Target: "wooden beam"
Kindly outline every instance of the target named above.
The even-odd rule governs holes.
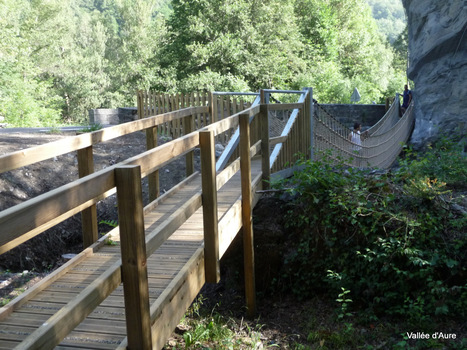
[[[211,118],[210,116],[209,124],[211,124],[217,122],[218,118],[218,112],[217,97],[212,91],[210,94],[210,106],[209,111]]]
[[[25,202],[0,212],[0,254],[9,250],[69,217],[96,203],[97,199],[102,199],[111,194],[115,185],[114,180],[114,176],[112,168],[108,168],[38,196]]]
[[[240,116],[240,152],[241,182],[242,204],[242,225],[243,237],[244,259],[245,290],[247,306],[247,314],[251,319],[256,313],[256,300],[255,277],[254,250],[253,235],[252,212],[251,162],[250,153],[250,139],[249,118],[246,114]]]
[[[239,198],[219,220],[219,249],[220,259],[224,255],[228,248],[242,228],[242,210],[241,195]]]
[[[0,173],[12,170],[29,165],[61,155],[78,150],[79,149],[88,147],[92,145],[92,138],[90,134],[82,134],[82,135],[66,138],[56,141],[33,147],[0,156]]]
[[[128,159],[120,164],[131,165],[140,165],[142,174],[143,177],[155,170],[158,169],[174,160],[177,156],[181,156],[199,145],[199,137],[198,132],[194,132],[167,143],[166,143],[144,153],[140,154]]]
[[[84,209],[81,213],[82,226],[83,244],[83,248],[87,248],[98,240],[98,233],[97,210],[96,204],[92,204],[89,208]],[[94,173],[93,148],[90,146],[83,149],[77,150],[78,164],[78,173],[80,178],[84,177],[93,173]]]
[[[234,161],[226,168],[221,172],[217,174],[216,179],[216,184],[217,190],[220,190],[224,185],[224,184],[228,182],[231,177],[237,173],[240,168],[240,159],[237,159]]]
[[[195,130],[194,115],[186,116],[183,120],[183,134],[185,135],[189,134]],[[194,161],[194,151],[191,151],[187,153],[186,158],[186,175],[187,177],[193,174],[195,170]]]
[[[261,89],[260,92],[260,104],[265,104],[268,102],[266,101],[267,95],[264,89]]]
[[[143,119],[144,115],[143,108],[143,91],[139,90],[137,92],[137,111],[138,119]]]
[[[117,192],[121,250],[122,260],[122,271],[128,344],[128,349],[148,349],[152,348],[148,280],[143,205],[140,166],[122,166],[115,170]]]
[[[215,283],[219,282],[220,278],[219,249],[218,223],[217,195],[215,165],[214,140],[214,131],[200,131],[199,138],[201,150],[202,195],[203,211],[204,238],[205,246],[205,258],[206,280],[209,283]]]
[[[203,113],[208,111],[209,107],[191,107],[180,110],[148,117],[141,120],[137,120],[119,125],[113,126],[89,133],[65,138],[60,140],[18,151],[5,155],[0,156],[0,173],[12,170],[32,164],[81,149],[131,133],[144,130],[172,120],[186,117],[195,113]]]
[[[252,158],[258,154],[261,150],[261,139],[259,142],[258,140],[255,144],[251,146],[250,153],[250,157]]]
[[[301,109],[305,106],[304,105],[303,103],[285,103],[283,104],[269,104],[268,107],[269,110],[272,111],[290,110],[297,109]]]
[[[259,115],[261,127],[261,141],[262,163],[263,186],[266,190],[269,186],[270,174],[269,143],[269,126],[268,109],[268,105],[262,104],[260,107],[260,115]]]
[[[230,129],[235,128],[238,126],[238,113],[237,115],[229,117],[226,118],[214,123],[207,126],[200,130],[201,131],[213,131],[215,136],[216,136]]]
[[[160,171],[156,170],[148,174],[148,185],[149,201],[151,202],[158,198],[160,194],[159,172]],[[147,150],[153,149],[157,147],[158,139],[157,130],[157,126],[152,127],[146,130],[146,142]]]
[[[288,139],[288,135],[286,135],[284,136],[272,137],[270,140],[270,146],[273,146],[280,143],[284,143]]]
[[[0,255],[64,220],[114,193],[114,169],[119,165],[115,165],[46,193],[20,204],[0,212],[0,251]],[[143,175],[161,167],[174,158],[197,146],[199,142],[199,137],[197,131],[124,161],[120,165],[141,165]]]

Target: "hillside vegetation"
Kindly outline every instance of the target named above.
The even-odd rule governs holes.
[[[200,297],[194,304],[166,349],[200,349],[204,348],[227,349],[255,349],[259,346],[298,350],[329,349],[465,349],[467,345],[465,329],[467,302],[467,162],[457,139],[443,139],[424,154],[417,154],[408,148],[397,167],[386,173],[349,168],[341,164],[301,161],[304,170],[296,172],[293,177],[274,184],[275,194],[267,201],[259,203],[255,210],[267,205],[254,215],[257,274],[257,283],[267,276],[274,275],[257,295],[260,312],[256,321],[247,323],[242,319],[241,302],[231,288],[235,274],[241,267],[240,259],[230,265],[224,285],[216,295],[208,295],[210,300]],[[279,223],[283,228],[284,240],[273,247],[271,234],[265,239],[256,228],[268,221],[275,231]],[[270,333],[279,329],[284,332],[271,339]],[[269,268],[261,270],[259,264],[266,264]],[[281,264],[276,264],[277,256],[281,256]]]
[[[406,67],[397,63],[397,53],[380,32],[367,2],[363,0],[261,0],[257,1],[203,0],[188,1],[148,0],[3,0],[0,5],[0,114],[9,126],[50,126],[66,123],[83,123],[87,121],[89,109],[135,106],[136,89],[151,89],[171,93],[198,90],[239,91],[256,91],[260,88],[295,89],[314,87],[314,97],[321,102],[349,102],[352,91],[357,87],[362,96],[361,103],[380,102],[402,89]]]
[[[380,30],[388,39],[392,44],[403,31],[407,25],[407,21],[403,5],[402,4],[402,0],[366,0],[372,9],[372,13]]]

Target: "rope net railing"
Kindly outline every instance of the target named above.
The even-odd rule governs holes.
[[[382,119],[371,128],[361,134],[361,144],[353,143],[350,136],[351,130],[325,111],[325,113],[314,113],[314,150],[315,160],[320,160],[325,158],[329,158],[335,161],[340,161],[352,167],[367,168],[389,168],[397,158],[402,149],[403,145],[408,139],[411,133],[414,122],[413,106],[411,105],[403,116],[399,117],[400,106],[397,97],[395,101]],[[324,110],[318,103],[314,103],[317,108]]]
[[[398,121],[400,117],[400,104],[395,101],[399,101],[399,97],[397,93],[396,97],[390,107],[382,118],[373,126],[368,130],[368,134],[372,136],[375,135],[379,135],[385,133],[391,129]]]

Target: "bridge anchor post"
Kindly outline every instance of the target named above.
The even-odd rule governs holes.
[[[260,106],[260,111],[259,115],[261,138],[261,142],[262,164],[262,185],[265,190],[269,188],[270,174],[270,161],[269,128],[268,105],[263,102]],[[265,91],[261,90],[262,97]]]
[[[149,295],[144,220],[140,166],[123,166],[115,169],[115,175],[117,187],[118,210],[122,261],[122,279],[123,283],[128,345],[128,349],[152,349],[151,326]]]
[[[220,261],[219,244],[218,221],[217,194],[216,177],[214,131],[200,131],[199,137],[201,152],[202,195],[205,254],[205,270],[206,282],[211,283],[218,283],[220,280]]]
[[[255,276],[254,251],[252,213],[252,188],[251,169],[250,146],[250,137],[249,114],[243,114],[239,116],[240,128],[240,160],[241,182],[242,204],[242,224],[243,238],[244,260],[244,267],[245,289],[247,308],[247,314],[251,319],[256,313],[256,299]]]

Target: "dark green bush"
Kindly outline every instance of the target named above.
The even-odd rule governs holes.
[[[461,210],[454,210],[456,200],[443,182],[431,176],[436,175],[446,181],[453,178],[456,182],[467,169],[463,154],[453,153],[462,160],[456,162],[455,166],[447,167],[438,155],[446,150],[433,149],[424,156],[419,156],[411,163],[408,159],[396,174],[371,172],[323,162],[300,161],[304,169],[276,186],[292,188],[289,192],[290,198],[285,209],[287,226],[293,234],[294,245],[287,255],[280,285],[294,292],[299,298],[305,298],[319,291],[331,293],[337,297],[343,290],[350,291],[346,296],[352,303],[352,308],[362,308],[375,314],[400,315],[413,324],[428,323],[432,316],[446,315],[464,317],[467,306],[466,262],[467,242],[467,215]],[[438,163],[436,172],[426,172],[433,169],[428,164],[436,159]]]

